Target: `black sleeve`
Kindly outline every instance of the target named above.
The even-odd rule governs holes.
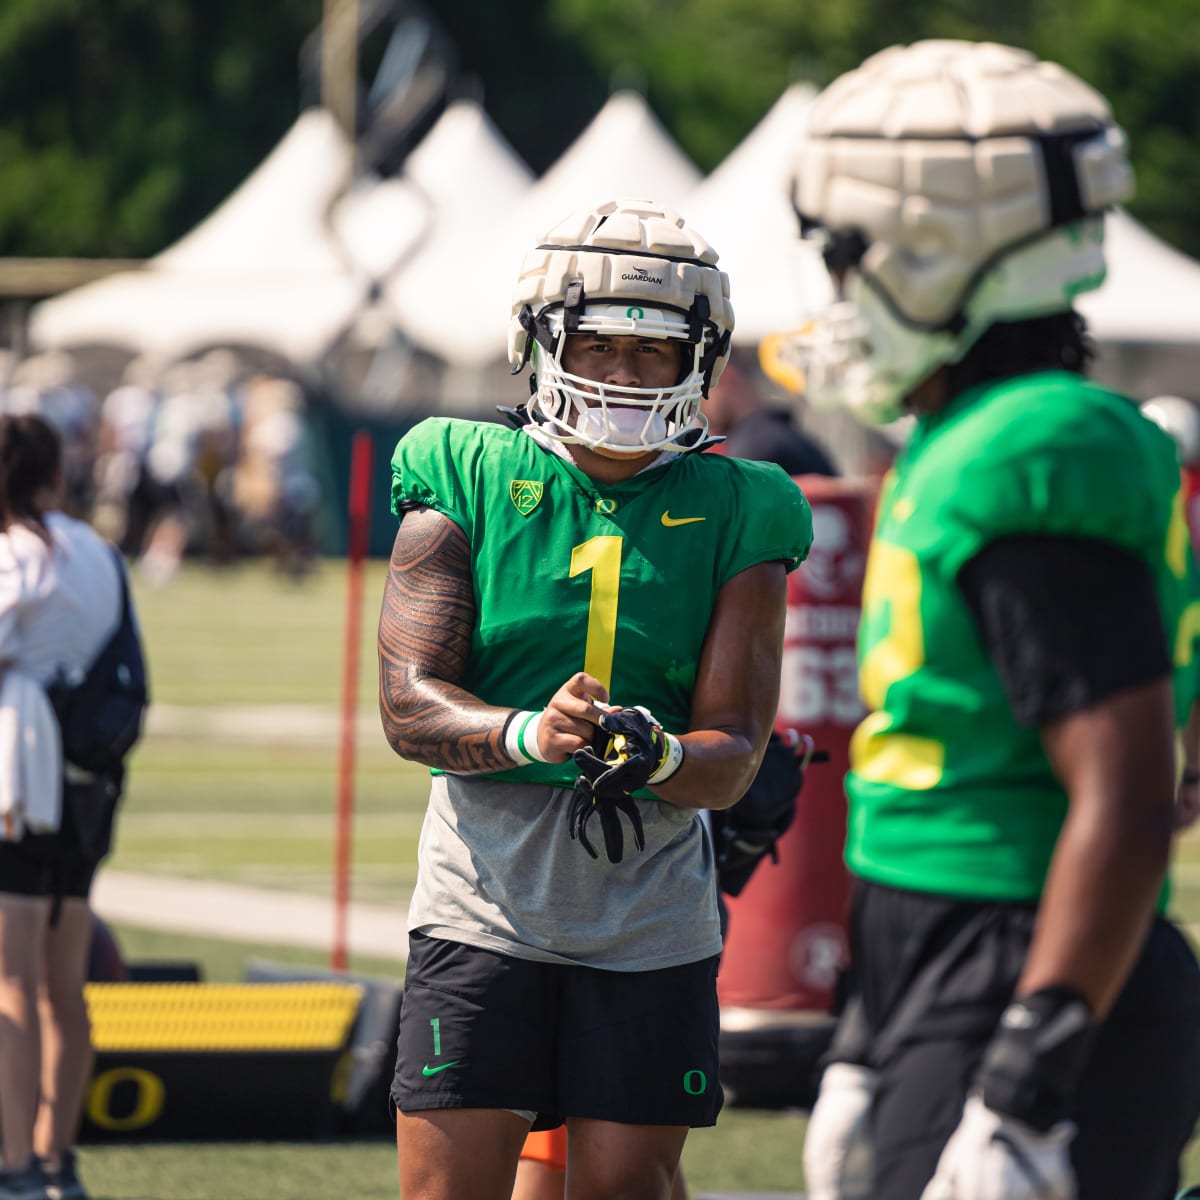
[[[1150,567],[1136,556],[1113,545],[1089,539],[1037,536],[1003,538],[988,545],[961,569],[957,583],[976,621],[988,651],[1002,679],[1016,717],[1023,725],[1043,724],[1088,707],[1119,692],[1163,678],[1172,669],[1169,648]]]

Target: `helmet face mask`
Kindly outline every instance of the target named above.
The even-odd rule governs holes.
[[[804,233],[815,238],[830,271],[844,283],[843,297],[796,335],[780,335],[773,349],[781,370],[764,354],[764,365],[781,383],[802,378],[814,404],[841,403],[873,424],[900,416],[910,391],[943,365],[960,361],[992,324],[1069,311],[1075,295],[1100,285],[1104,277],[1102,212],[1132,190],[1125,143],[1102,97],[1065,70],[1018,50],[987,43],[932,41],[883,51],[832,84],[815,102],[798,158],[793,199]]]
[[[688,450],[704,439],[708,427],[700,403],[727,360],[733,321],[726,275],[715,268],[716,252],[673,211],[647,202],[616,201],[562,222],[525,259],[513,304],[508,354],[515,373],[532,359],[530,416],[542,433],[557,441],[616,455],[638,455],[664,449]],[[569,335],[667,340],[682,343],[683,367],[678,378],[661,387],[621,387],[567,371],[562,359]]]
[[[532,361],[535,390],[530,402],[531,415],[547,435],[562,442],[615,453],[641,454],[675,445],[678,438],[690,435],[699,441],[707,431],[707,419],[700,410],[704,387],[702,363],[704,343],[691,341],[685,314],[637,306],[589,304],[581,315],[576,332],[567,335],[563,329],[561,309],[546,314],[556,350],[549,354],[539,342],[534,345]],[[570,337],[590,334],[600,337],[630,337],[673,341],[681,344],[683,371],[669,385],[658,387],[619,386],[569,371],[562,361]]]

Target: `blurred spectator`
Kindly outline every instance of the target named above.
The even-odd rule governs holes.
[[[197,467],[201,432],[204,421],[204,397],[193,391],[194,364],[182,363],[170,368],[164,377],[151,428],[151,436],[139,489],[141,493],[139,500],[149,512],[148,525],[138,560],[139,569],[148,582],[160,586],[169,581],[177,570],[189,542],[198,505]]]
[[[165,584],[175,573],[185,553],[199,545],[213,565],[229,564],[239,552],[272,554],[279,569],[295,576],[305,575],[315,559],[314,533],[320,496],[304,414],[304,393],[293,380],[265,375],[246,376],[246,366],[231,352],[218,350],[165,368],[147,358],[131,361],[120,384],[102,402],[97,440],[95,524],[139,561],[140,572],[152,583]]]
[[[55,715],[43,687],[57,677],[82,673],[115,630],[121,615],[121,568],[110,547],[87,525],[61,512],[63,479],[61,441],[47,421],[36,416],[5,414],[0,421],[0,658],[6,664],[0,689],[0,1096],[4,1170],[0,1171],[0,1196],[67,1196],[82,1200],[87,1196],[75,1173],[72,1150],[92,1061],[88,1017],[82,993],[92,928],[87,899],[95,869],[107,850],[119,789],[98,776],[65,773]]]
[[[314,470],[304,414],[304,395],[299,386],[290,380],[263,376],[246,381],[241,451],[234,479],[233,502],[246,526],[246,533],[253,546],[272,555],[278,571],[299,578],[306,574],[315,562],[314,522],[321,491]]]
[[[58,433],[62,441],[62,461],[64,481],[63,510],[78,519],[88,519],[93,501],[93,466],[96,450],[97,403],[93,392],[79,379],[75,359],[61,350],[29,356],[15,365],[6,394],[4,411],[15,415],[34,414],[42,416]]]
[[[157,506],[148,492],[146,462],[159,395],[156,389],[162,366],[153,359],[138,357],[127,365],[121,384],[105,397],[100,407],[95,469],[96,495],[92,521],[102,533],[121,546],[126,555],[133,556],[140,552]]]
[[[724,452],[735,457],[774,462],[792,476],[811,474],[832,476],[839,474],[825,449],[796,425],[791,409],[769,407],[764,399],[759,384],[751,370],[743,367],[735,353],[704,402],[703,411],[708,418],[711,433],[725,436]]]
[[[241,382],[243,367],[237,355],[225,350],[212,350],[196,363],[195,390],[200,398],[199,431],[196,458],[196,481],[200,491],[201,509],[196,518],[202,525],[208,560],[214,565],[227,565],[235,556],[238,520],[232,501],[230,479],[238,458],[240,429],[242,419]]]

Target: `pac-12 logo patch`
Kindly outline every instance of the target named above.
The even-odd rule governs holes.
[[[544,489],[543,483],[539,481],[521,480],[513,480],[510,484],[510,498],[517,511],[523,516],[527,515],[537,507],[543,497]]]

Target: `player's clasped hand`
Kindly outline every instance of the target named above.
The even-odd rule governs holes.
[[[594,814],[599,818],[608,859],[614,863],[621,862],[624,850],[624,836],[619,813],[628,816],[638,851],[644,848],[644,832],[642,820],[632,793],[644,787],[661,766],[667,747],[667,739],[661,727],[645,708],[634,707],[602,712],[594,745],[575,750],[573,758],[580,771],[570,817],[569,831],[593,858],[599,857],[587,834],[588,824]]]

